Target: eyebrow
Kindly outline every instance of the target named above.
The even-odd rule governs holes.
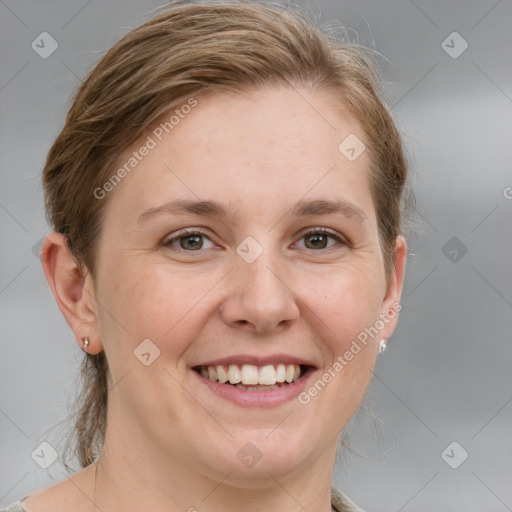
[[[210,200],[193,200],[177,199],[165,203],[159,206],[148,209],[139,216],[138,223],[158,214],[166,213],[171,215],[188,214],[193,214],[206,217],[226,218],[231,214],[221,203]],[[300,217],[338,213],[350,218],[355,217],[362,221],[366,221],[367,217],[363,210],[353,204],[343,200],[335,199],[315,199],[311,200],[301,200],[294,205],[290,212],[292,216]],[[232,211],[233,216],[236,216],[236,212]]]

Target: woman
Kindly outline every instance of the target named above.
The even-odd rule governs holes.
[[[122,38],[100,61],[79,88],[63,128],[48,155],[43,174],[47,213],[53,228],[40,250],[44,272],[58,305],[84,352],[84,386],[75,432],[81,471],[50,487],[24,497],[9,510],[36,512],[149,510],[156,511],[306,510],[322,512],[360,510],[345,494],[331,486],[339,436],[359,406],[369,384],[377,356],[396,326],[408,249],[401,233],[401,208],[406,166],[399,135],[379,95],[377,73],[363,50],[331,40],[300,15],[245,1],[241,3],[175,5]]]

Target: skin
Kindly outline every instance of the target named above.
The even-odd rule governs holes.
[[[107,434],[100,459],[72,477],[26,499],[27,511],[91,510],[93,497],[101,510],[112,512],[131,510],[178,511],[196,509],[202,511],[267,510],[328,512],[338,436],[356,411],[371,380],[381,338],[389,338],[395,327],[398,313],[307,405],[295,400],[273,407],[241,407],[214,394],[192,373],[191,366],[220,357],[243,354],[256,355],[289,354],[307,359],[317,368],[311,384],[326,372],[360,334],[400,301],[407,253],[405,239],[396,238],[393,272],[386,281],[374,207],[368,183],[369,159],[366,151],[351,163],[337,148],[349,133],[364,139],[364,132],[343,109],[333,110],[333,98],[317,91],[279,87],[247,91],[243,94],[213,93],[197,96],[198,104],[108,195],[97,263],[97,280],[81,276],[60,234],[51,233],[42,247],[43,269],[53,293],[81,348],[87,335],[91,354],[105,350],[111,368]],[[141,213],[173,199],[215,199],[233,212],[226,218],[162,214],[138,223]],[[315,198],[345,200],[363,211],[364,218],[334,213],[298,218],[288,214],[296,201]],[[173,247],[162,245],[185,228],[200,228],[207,233],[199,250],[187,249],[187,238],[173,241]],[[318,249],[305,234],[310,228],[327,228],[340,234],[348,243],[330,239]],[[160,348],[160,356],[146,367],[132,352],[146,338]],[[264,249],[255,261],[247,264],[235,249],[249,235]],[[263,456],[251,469],[240,462],[236,452],[250,441]],[[120,165],[144,142],[147,134],[120,157]],[[93,475],[97,468],[96,496]]]

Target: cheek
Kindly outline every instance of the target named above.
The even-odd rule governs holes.
[[[309,293],[310,300],[308,304],[317,317],[315,324],[325,356],[325,366],[318,378],[321,382],[316,381],[310,389],[312,396],[317,394],[323,396],[324,403],[330,404],[329,408],[336,419],[333,423],[339,426],[338,421],[344,427],[357,409],[371,380],[377,353],[378,335],[370,336],[365,334],[375,323],[378,318],[381,301],[381,291],[382,281],[381,276],[368,268],[357,272],[339,271],[322,280],[316,280],[316,285],[310,286]]]
[[[317,274],[314,279],[309,279],[303,286],[303,296],[306,303],[318,319],[315,322],[320,332],[321,338],[329,346],[334,357],[344,353],[363,331],[374,324],[378,317],[381,300],[381,283],[378,275],[370,270],[357,272],[341,269],[322,276]]]
[[[160,349],[177,354],[183,352],[195,332],[199,331],[203,322],[202,318],[208,301],[207,294],[219,279],[204,273],[199,277],[197,271],[191,268],[179,270],[170,269],[166,264],[148,263],[129,266],[129,259],[124,263],[112,268],[104,301],[112,315],[106,322],[114,328],[115,334],[112,339],[130,338],[128,342],[133,349],[144,339],[151,339]]]

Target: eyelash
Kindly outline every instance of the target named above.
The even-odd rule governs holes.
[[[203,252],[200,250],[195,251],[183,249],[182,247],[176,248],[171,246],[172,243],[180,240],[180,239],[188,236],[199,235],[203,236],[211,240],[207,233],[197,228],[192,229],[186,229],[173,238],[162,241],[163,246],[173,249],[177,249],[188,253]],[[329,236],[337,242],[345,246],[350,246],[350,244],[343,238],[335,232],[325,228],[314,228],[301,235],[300,240],[308,236],[320,234]],[[318,251],[314,249],[306,249],[308,250],[318,252],[326,252],[333,248],[329,247]]]

